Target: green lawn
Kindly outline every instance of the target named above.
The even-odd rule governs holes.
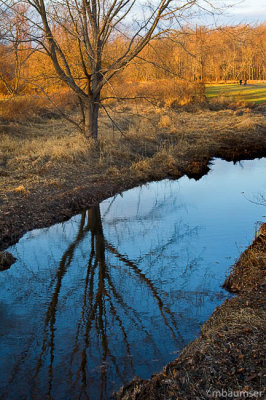
[[[246,86],[242,85],[242,86],[236,84],[214,85],[206,85],[206,95],[209,99],[217,97],[217,96],[228,97],[236,101],[243,101],[254,102],[259,104],[266,102],[266,83],[256,84],[247,84]]]

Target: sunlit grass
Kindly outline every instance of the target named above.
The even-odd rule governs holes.
[[[225,98],[228,97],[232,98],[236,101],[242,101],[253,102],[259,104],[266,102],[266,83],[258,83],[254,84],[247,84],[246,86],[242,85],[242,86],[236,84],[220,85],[206,85],[206,96],[210,99],[221,96]]]

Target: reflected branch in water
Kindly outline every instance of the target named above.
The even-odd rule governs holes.
[[[84,238],[89,229],[88,225],[85,227],[86,216],[86,212],[81,213],[81,219],[79,228],[78,233],[73,243],[71,243],[67,250],[63,255],[59,264],[59,267],[56,274],[56,283],[53,295],[50,304],[46,313],[44,328],[44,337],[41,354],[40,354],[36,369],[35,377],[36,379],[42,366],[42,359],[48,345],[50,349],[49,379],[49,396],[51,388],[53,376],[53,371],[52,367],[54,358],[54,334],[55,330],[54,327],[56,320],[56,310],[58,302],[58,298],[60,293],[63,278],[66,273],[67,269],[70,265],[74,255],[74,252],[77,246]],[[48,337],[48,325],[50,328],[50,340],[47,345]]]
[[[111,199],[101,205],[101,211],[108,209],[102,220],[99,207],[91,209],[61,226],[55,226],[48,230],[34,233],[21,240],[17,247],[20,258],[16,267],[0,274],[5,309],[10,311],[11,322],[1,321],[3,346],[1,350],[2,364],[2,394],[16,400],[16,389],[20,397],[35,398],[107,399],[113,387],[131,379],[135,372],[143,377],[170,360],[169,352],[179,351],[182,344],[177,332],[178,327],[187,341],[191,339],[204,319],[221,300],[215,301],[219,291],[217,275],[222,275],[224,267],[212,265],[214,261],[224,261],[224,247],[215,242],[215,236],[228,238],[226,227],[218,235],[216,227],[221,221],[222,214],[216,219],[216,209],[207,205],[220,201],[220,195],[215,197],[216,179],[210,184],[203,185],[211,196],[197,197],[195,203],[186,201],[199,190],[189,183],[187,188],[177,201],[178,205],[184,196],[190,215],[176,206],[171,208],[174,198],[165,197],[169,190],[164,191],[160,185],[154,199],[153,192],[143,190],[143,196],[125,195],[125,203]],[[205,211],[206,205],[206,231],[197,238],[192,236],[198,232],[191,229],[197,224],[205,229]],[[177,348],[172,337],[173,330],[179,343]],[[205,248],[203,255],[204,261],[200,262],[201,250]],[[217,250],[221,256],[212,260]],[[237,252],[231,249],[228,255],[232,256]],[[239,195],[235,200],[238,208]],[[36,382],[31,378],[35,374]]]
[[[112,275],[116,269],[111,264],[106,262],[106,252],[116,257],[124,266],[129,267],[128,272],[133,271],[133,275],[129,275],[133,282],[127,286],[133,288],[136,284],[136,278],[140,279],[141,283],[148,288],[157,305],[164,324],[170,331],[172,336],[176,343],[183,343],[183,338],[178,331],[177,322],[174,315],[164,302],[153,282],[143,273],[139,267],[126,256],[121,254],[116,248],[105,239],[103,229],[99,204],[82,213],[77,235],[74,241],[69,246],[62,257],[56,275],[54,290],[46,314],[44,326],[44,337],[42,349],[37,365],[35,377],[37,377],[42,366],[42,362],[45,352],[49,348],[50,359],[48,369],[48,396],[51,395],[53,379],[53,367],[55,348],[55,328],[57,308],[64,277],[73,260],[76,248],[90,232],[90,242],[86,275],[84,283],[80,316],[76,331],[73,349],[71,353],[68,379],[72,384],[72,390],[80,384],[80,397],[88,397],[88,384],[87,369],[93,358],[101,357],[100,366],[99,399],[104,398],[107,382],[107,360],[110,359],[117,375],[123,383],[125,380],[123,366],[118,363],[116,357],[112,352],[109,344],[110,334],[114,328],[110,315],[116,320],[117,327],[121,333],[128,362],[134,375],[134,367],[127,333],[125,317],[143,334],[158,354],[159,350],[153,339],[153,334],[145,327],[141,318],[136,310],[124,300],[124,296]],[[74,360],[79,360],[79,366],[74,376],[72,371]],[[92,331],[96,333],[98,353],[95,353],[95,335]],[[123,316],[119,315],[123,310]],[[168,242],[163,245],[168,246]],[[170,243],[173,239],[171,236]]]
[[[165,325],[169,328],[172,334],[173,339],[179,344],[181,339],[182,343],[184,340],[182,336],[178,330],[177,326],[175,326],[176,331],[179,337],[178,339],[174,330],[169,324],[165,315],[164,310],[172,317],[172,320],[174,320],[174,317],[170,310],[163,302],[159,295],[157,290],[151,280],[140,270],[136,264],[131,261],[125,256],[120,254],[110,243],[106,242],[106,247],[123,263],[127,266],[131,268],[135,273],[150,289],[154,298],[156,299],[162,317]]]

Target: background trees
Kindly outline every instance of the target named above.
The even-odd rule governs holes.
[[[7,96],[30,94],[40,98],[44,91],[58,108],[64,103],[78,105],[81,117],[73,122],[87,136],[98,137],[98,115],[100,106],[107,112],[106,102],[115,97],[134,97],[153,96],[155,88],[157,98],[160,89],[182,87],[184,81],[199,82],[235,81],[240,79],[257,80],[266,80],[265,58],[266,46],[266,25],[227,27],[211,30],[206,27],[185,25],[177,30],[176,22],[190,13],[192,9],[198,7],[197,0],[184,0],[182,4],[173,0],[159,0],[141,9],[139,1],[119,0],[108,1],[64,0],[29,0],[14,2],[14,0],[0,0],[1,9],[0,36],[0,94]],[[157,81],[157,83],[140,89],[138,83]]]
[[[171,24],[171,18],[185,13],[188,9],[197,4],[197,0],[184,0],[180,2],[173,0],[159,0],[142,6],[141,10],[137,7],[142,3],[135,0],[103,0],[99,1],[95,0],[56,0],[52,1],[38,0],[26,0],[27,10],[27,20],[29,27],[30,40],[47,54],[52,63],[57,76],[77,95],[80,104],[82,117],[81,125],[86,135],[91,136],[96,140],[98,133],[98,115],[101,98],[100,94],[103,86],[109,83],[112,77],[127,65],[135,58],[154,37],[158,37],[161,33],[168,30]],[[107,57],[105,51],[109,43],[115,40],[119,33],[121,44],[121,52],[114,57],[113,53]],[[2,0],[5,6],[17,16],[22,16],[21,10],[17,9],[17,3],[12,0]]]

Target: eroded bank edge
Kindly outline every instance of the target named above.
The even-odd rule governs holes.
[[[246,250],[242,253],[239,259],[234,265],[230,274],[224,283],[224,287],[232,292],[237,293],[236,297],[225,301],[222,305],[217,307],[212,315],[202,326],[200,337],[185,347],[177,359],[165,366],[162,372],[154,374],[148,381],[136,378],[113,395],[115,400],[175,400],[207,399],[222,398],[249,398],[258,399],[263,398],[265,391],[263,384],[263,368],[265,356],[263,351],[264,345],[265,319],[265,277],[266,255],[266,223],[260,227],[260,234]]]
[[[164,175],[154,172],[145,179],[134,179],[125,177],[117,179],[113,178],[107,180],[100,177],[86,186],[77,186],[73,184],[73,190],[60,191],[57,193],[52,193],[52,199],[48,201],[41,193],[34,198],[28,197],[21,199],[11,200],[1,213],[0,218],[0,251],[6,249],[11,245],[15,244],[25,233],[34,229],[38,229],[50,226],[56,223],[62,222],[67,220],[78,213],[108,198],[137,186],[153,181],[165,179],[178,179],[185,175],[190,178],[199,179],[204,175],[208,173],[210,163],[213,158],[221,158],[227,161],[232,161],[236,162],[245,159],[261,158],[266,156],[266,149],[260,147],[259,143],[254,143],[254,147],[239,146],[230,150],[221,149],[212,154],[195,156],[190,160],[177,160],[177,168],[172,173],[166,170]]]

